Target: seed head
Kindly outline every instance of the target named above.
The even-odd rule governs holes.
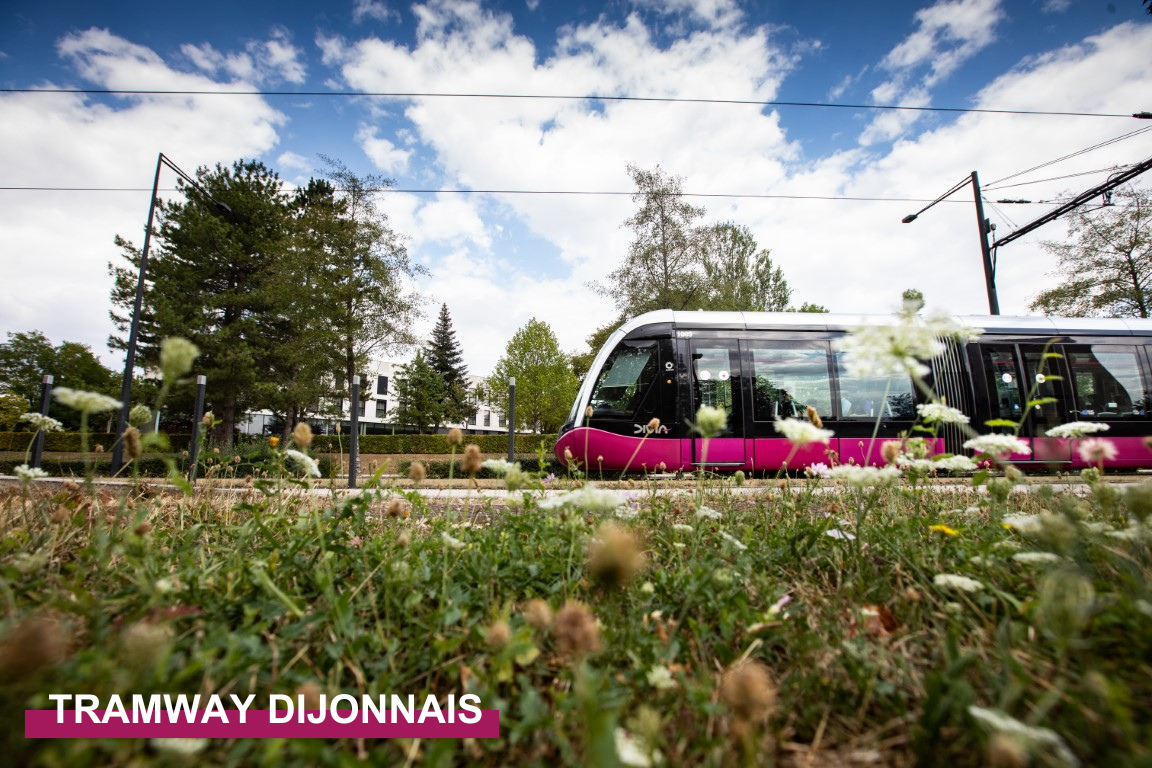
[[[303,701],[305,710],[312,711],[321,709],[321,696],[323,692],[320,686],[315,681],[307,681],[296,688],[296,699],[303,695]]]
[[[195,359],[199,356],[200,350],[195,344],[181,337],[168,337],[161,343],[160,362],[161,371],[164,379],[171,382],[183,376],[189,372]]]
[[[511,642],[512,636],[511,629],[507,621],[502,619],[493,623],[487,630],[485,636],[485,641],[488,647],[494,651],[499,651],[505,648]]]
[[[201,425],[207,428],[213,427],[214,415],[212,411],[207,411],[204,415],[201,420]]]
[[[460,446],[463,442],[463,434],[460,428],[454,427],[449,430],[447,437],[447,441],[450,446]]]
[[[542,599],[534,598],[526,603],[522,610],[522,615],[526,623],[538,630],[544,630],[551,626],[553,621],[553,613],[548,603]]]
[[[587,566],[589,573],[598,581],[609,587],[620,586],[629,582],[644,568],[646,559],[634,533],[610,521],[602,524],[589,546]]]
[[[581,658],[598,651],[601,646],[600,630],[596,618],[588,607],[578,601],[568,601],[555,616],[552,628],[552,634],[560,653]]]
[[[483,462],[479,447],[474,444],[470,444],[465,447],[461,463],[461,468],[463,472],[469,475],[474,475],[480,471]]]
[[[293,430],[293,440],[297,447],[301,449],[306,449],[311,446],[313,439],[313,433],[310,425],[306,422],[299,422]]]
[[[760,661],[745,661],[739,663],[724,674],[720,684],[720,698],[727,705],[735,720],[745,724],[765,722],[774,712],[776,701],[776,689],[768,668]]]
[[[888,464],[895,464],[896,460],[900,455],[902,447],[900,441],[886,441],[882,444],[881,451],[881,455]]]
[[[415,461],[410,464],[409,471],[409,477],[414,485],[419,485],[425,480],[427,473],[426,466],[421,462]]]
[[[142,444],[140,432],[135,426],[130,426],[125,429],[123,436],[125,454],[129,460],[133,460],[138,459],[142,453]]]
[[[810,423],[819,428],[823,428],[823,423],[821,418],[815,407],[810,405],[806,407],[805,414]]]
[[[659,429],[661,425],[660,418],[653,417],[649,422],[647,426],[647,433],[650,434],[656,433]]]
[[[585,411],[585,415],[587,419],[591,419],[593,417],[594,411],[593,407],[591,405],[587,405]]]
[[[390,518],[406,518],[409,514],[404,501],[399,498],[393,498],[388,502],[386,514]]]
[[[142,425],[150,423],[153,417],[151,410],[147,405],[139,404],[132,407],[129,413],[128,422],[133,425]]]
[[[13,628],[0,643],[0,680],[13,680],[27,677],[44,667],[58,664],[66,658],[71,640],[70,634],[65,626],[53,617],[41,613],[28,616]]]

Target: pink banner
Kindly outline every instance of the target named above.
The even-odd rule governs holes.
[[[293,714],[287,722],[271,722],[271,710],[247,710],[241,723],[241,711],[226,709],[227,723],[216,716],[200,719],[208,722],[194,722],[185,713],[173,718],[165,712],[157,712],[151,722],[125,723],[115,715],[106,722],[94,722],[104,720],[107,710],[85,711],[78,724],[75,710],[25,710],[25,738],[351,738],[480,738],[499,738],[499,710],[483,710],[478,722],[469,724],[461,721],[441,723],[434,717],[425,718],[424,723],[386,720],[379,723],[373,714],[358,713],[351,722],[342,723],[333,719],[333,712],[323,712],[324,718],[321,722],[299,722],[300,712]],[[321,710],[306,713],[314,719],[319,719]],[[353,713],[337,711],[337,715],[346,718]],[[283,719],[285,712],[279,709],[277,719]]]

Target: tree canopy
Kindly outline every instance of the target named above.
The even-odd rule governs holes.
[[[426,349],[426,356],[428,363],[442,378],[444,385],[445,421],[449,423],[464,422],[475,416],[476,408],[471,404],[467,376],[467,368],[463,362],[462,352],[453,327],[451,317],[446,304],[442,304],[437,321]]]
[[[1056,287],[1040,292],[1032,301],[1030,308],[1048,315],[1127,317],[1149,317],[1152,312],[1152,193],[1147,189],[1128,186],[1115,189],[1111,206],[1095,209],[1077,209],[1068,220],[1068,242],[1043,242],[1041,247],[1057,258],[1057,269],[1050,274],[1058,280]]]
[[[79,343],[66,341],[54,346],[44,333],[34,330],[26,332],[8,332],[6,341],[0,345],[0,390],[22,398],[25,404],[22,412],[39,411],[43,377],[46,373],[54,376],[53,385],[98,392],[115,398],[119,394],[118,375],[103,365],[87,346]],[[52,400],[49,414],[71,429],[79,428],[79,416],[77,412]]]
[[[486,385],[486,398],[489,403],[502,406],[507,414],[510,378],[516,378],[515,426],[546,433],[559,430],[577,393],[578,383],[567,356],[560,348],[556,336],[548,324],[533,318],[516,332],[506,347]]]
[[[390,417],[393,422],[402,425],[415,427],[421,433],[434,433],[446,420],[446,388],[443,378],[429,363],[423,351],[417,351],[411,363],[399,369],[394,385],[395,405]]]

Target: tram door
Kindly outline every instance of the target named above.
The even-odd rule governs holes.
[[[1045,437],[1046,431],[1071,419],[1074,409],[1067,392],[1068,375],[1065,360],[1049,352],[1046,357],[1044,345],[1024,344],[981,344],[981,352],[992,418],[1018,422],[1025,417],[1018,436],[1032,448],[1031,455],[1012,455],[1011,461],[1071,462],[1071,441]],[[995,432],[1012,432],[1010,427],[996,427]],[[1028,402],[1036,403],[1028,409]]]
[[[696,413],[702,405],[723,409],[728,415],[726,428],[718,435],[705,440],[693,432],[690,447],[692,464],[722,467],[740,467],[748,463],[744,426],[742,381],[739,345],[737,340],[700,339],[692,341],[692,412],[688,416],[689,421],[695,424]]]

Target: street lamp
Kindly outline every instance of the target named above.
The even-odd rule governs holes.
[[[162,167],[166,166],[179,175],[183,180],[203,194],[219,208],[228,214],[232,212],[230,207],[214,198],[194,179],[183,171],[161,152],[158,156],[148,214],[144,241],[140,258],[138,279],[136,287],[134,305],[126,351],[126,357],[122,383],[121,398],[122,407],[117,419],[116,438],[111,459],[111,473],[116,474],[123,464],[123,434],[127,427],[130,409],[131,390],[147,266],[156,200]]]
[[[905,224],[912,223],[924,212],[962,188],[968,183],[972,184],[976,208],[976,212],[990,315],[1000,315],[995,283],[995,267],[990,246],[987,238],[993,227],[985,216],[977,172],[973,171],[969,177],[959,182],[949,190],[915,213],[905,216],[901,222]]]

